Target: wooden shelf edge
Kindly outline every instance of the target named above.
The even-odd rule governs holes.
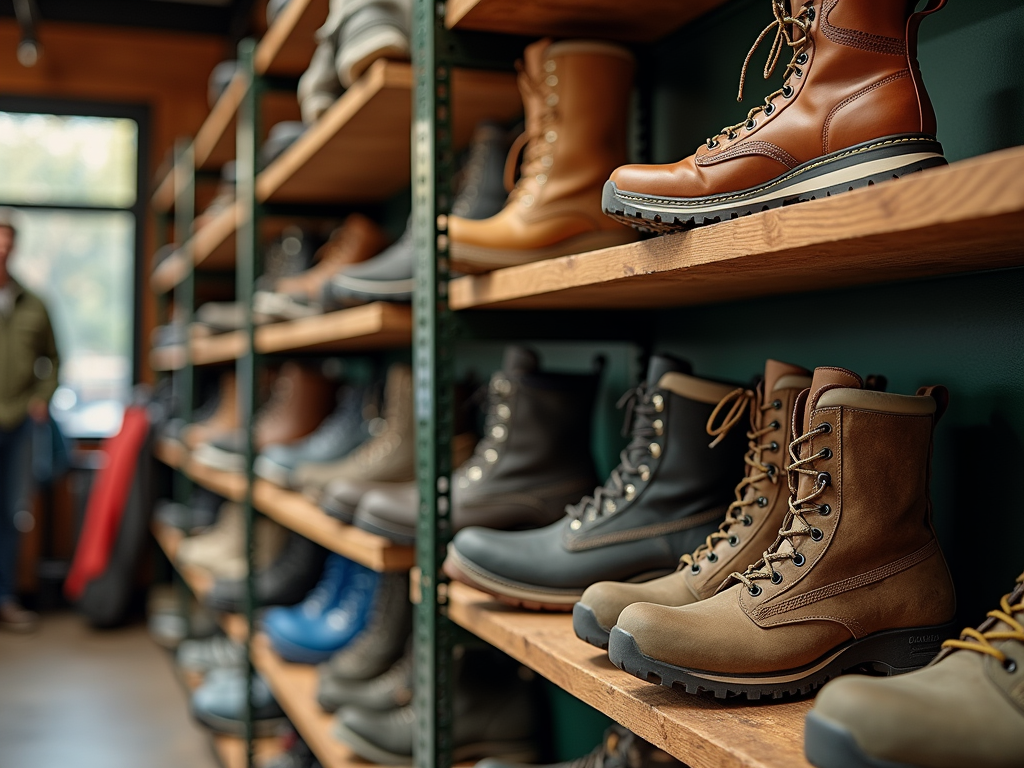
[[[632,308],[710,303],[754,297],[1024,265],[1024,148],[1014,148],[966,160],[860,190],[637,243],[498,270],[486,275],[462,277],[451,282],[451,308]]]
[[[259,480],[254,484],[253,494],[254,504],[262,513],[288,528],[336,553],[376,571],[407,571],[415,564],[415,550],[411,547],[397,545],[385,538],[343,523],[327,515],[301,494],[280,488],[266,481]]]
[[[337,350],[373,347],[384,348],[411,344],[412,332],[411,306],[381,302],[375,302],[370,304],[288,322],[265,325],[256,330],[255,343],[258,352],[265,353],[305,350]]]
[[[171,468],[180,468],[188,461],[188,452],[186,447],[182,444],[176,441],[166,438],[160,438],[155,441],[153,449],[154,457]]]
[[[230,129],[247,87],[245,77],[240,73],[235,75],[214,106],[198,131],[193,142],[195,167],[200,170],[206,168],[211,157],[222,140],[234,141],[234,137],[229,135]]]
[[[203,337],[192,338],[189,344],[193,365],[209,365],[234,361],[245,355],[248,350],[248,341],[244,331],[235,331],[226,333]]]
[[[151,206],[156,212],[163,213],[169,213],[174,207],[174,170],[172,166],[160,180],[156,186],[151,198]]]
[[[214,750],[223,768],[247,768],[247,746],[244,739],[223,734],[211,734]],[[258,760],[263,761],[280,754],[284,751],[284,745],[280,737],[262,737],[254,739],[254,753]]]
[[[309,48],[310,56],[315,45],[314,33],[327,19],[328,0],[291,0],[281,11],[273,24],[266,32],[255,49],[254,66],[257,75],[298,75],[310,61],[304,56],[294,60],[297,65],[302,58],[307,60],[300,66],[289,66],[281,61],[288,48],[298,45]]]
[[[215,218],[193,235],[191,246],[193,266],[198,268],[211,258],[217,250],[235,236],[237,230],[242,224],[243,212],[241,203],[237,202],[221,211]]]
[[[456,623],[532,669],[576,697],[610,717],[693,768],[810,768],[803,755],[803,720],[812,702],[803,700],[774,703],[721,702],[710,697],[689,695],[646,683],[614,667],[607,659],[607,654],[575,638],[570,615],[516,611],[463,584],[452,583],[449,590],[448,615]]]
[[[152,370],[160,372],[181,370],[186,366],[187,360],[187,352],[184,345],[174,345],[174,346],[155,348],[150,351],[149,358],[149,363]]]
[[[170,292],[186,278],[189,269],[188,258],[183,249],[179,248],[164,259],[153,271],[150,278],[150,286],[153,293],[161,294]]]

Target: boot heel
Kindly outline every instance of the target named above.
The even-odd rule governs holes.
[[[951,623],[942,625],[896,630],[881,633],[873,638],[868,638],[862,643],[860,656],[867,659],[863,667],[877,674],[888,676],[896,675],[915,670],[926,665],[939,653],[943,641],[957,634],[956,625]]]

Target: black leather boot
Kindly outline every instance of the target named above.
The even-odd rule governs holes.
[[[597,483],[590,447],[592,412],[600,374],[566,374],[541,371],[536,353],[524,347],[512,346],[506,349],[502,370],[493,375],[487,390],[488,402],[484,434],[471,458],[453,473],[451,522],[454,532],[471,525],[500,529],[524,529],[542,527],[562,518],[567,504],[574,503]],[[418,502],[416,492],[409,486],[374,491],[362,499],[354,520],[357,526],[404,544],[415,542]]]
[[[322,574],[327,554],[325,549],[293,531],[277,559],[266,568],[257,572],[255,579],[255,605],[260,606],[292,605],[301,601],[317,583]],[[213,610],[237,613],[244,610],[245,579],[217,579],[205,600],[207,606]]]
[[[570,610],[588,586],[599,580],[644,580],[673,571],[681,554],[692,551],[721,521],[732,495],[732,483],[743,467],[744,437],[736,430],[712,448],[706,427],[713,409],[736,386],[693,377],[688,363],[659,355],[651,359],[646,381],[623,399],[632,438],[606,483],[574,506],[559,521],[535,531],[495,531],[477,527],[464,529],[453,539],[444,568],[449,577],[469,584],[511,604],[533,609]]]

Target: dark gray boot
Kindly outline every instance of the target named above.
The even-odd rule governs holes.
[[[600,374],[565,374],[540,371],[536,352],[515,345],[506,350],[502,370],[493,375],[487,390],[488,403],[484,435],[471,458],[453,474],[451,525],[455,531],[473,525],[499,529],[537,528],[563,518],[566,505],[575,502],[597,483],[590,449],[592,411]],[[417,505],[408,503],[414,496],[407,487],[386,491],[380,491],[358,508],[354,524],[403,544],[415,542]]]
[[[742,471],[744,444],[742,433],[730,434],[712,449],[706,426],[713,410],[736,386],[691,376],[688,363],[661,356],[651,359],[646,382],[623,398],[632,437],[606,484],[568,510],[568,515],[540,530],[515,532],[468,528],[455,536],[444,567],[447,574],[511,604],[533,609],[570,610],[587,587],[599,580],[644,580],[673,571],[682,553],[692,551],[722,520],[731,497],[734,478]]]

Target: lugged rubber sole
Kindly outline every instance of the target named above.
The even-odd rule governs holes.
[[[578,602],[573,607],[573,629],[578,638],[602,650],[607,650],[609,646],[610,631],[603,628],[598,621],[592,609],[582,603]]]
[[[507,580],[484,570],[459,555],[451,545],[442,568],[451,579],[464,583],[488,594],[501,602],[512,606],[534,610],[569,612],[582,595],[583,590],[546,590],[537,587]]]
[[[864,753],[850,732],[837,723],[822,717],[811,711],[807,716],[805,722],[805,754],[809,762],[818,768],[916,768],[908,764],[889,761],[871,757]]]
[[[604,184],[602,207],[606,215],[641,230],[662,234],[720,222],[797,203],[827,197],[894,179],[929,168],[946,165],[941,146],[935,138],[921,134],[908,134],[880,138],[811,160],[766,183],[746,190],[698,198],[659,197],[618,189],[611,179]]]
[[[352,524],[355,514],[356,506],[345,503],[331,497],[324,495],[320,500],[320,509],[328,515],[347,524]]]
[[[643,680],[690,693],[708,692],[719,698],[743,696],[750,700],[807,694],[823,685],[831,679],[851,670],[862,670],[890,676],[918,669],[928,663],[940,650],[942,639],[955,635],[956,625],[949,624],[935,627],[924,627],[883,631],[858,640],[852,640],[830,651],[815,661],[800,668],[760,674],[731,674],[679,667],[650,657],[642,653],[632,635],[616,625],[610,633],[609,658],[617,667]]]

